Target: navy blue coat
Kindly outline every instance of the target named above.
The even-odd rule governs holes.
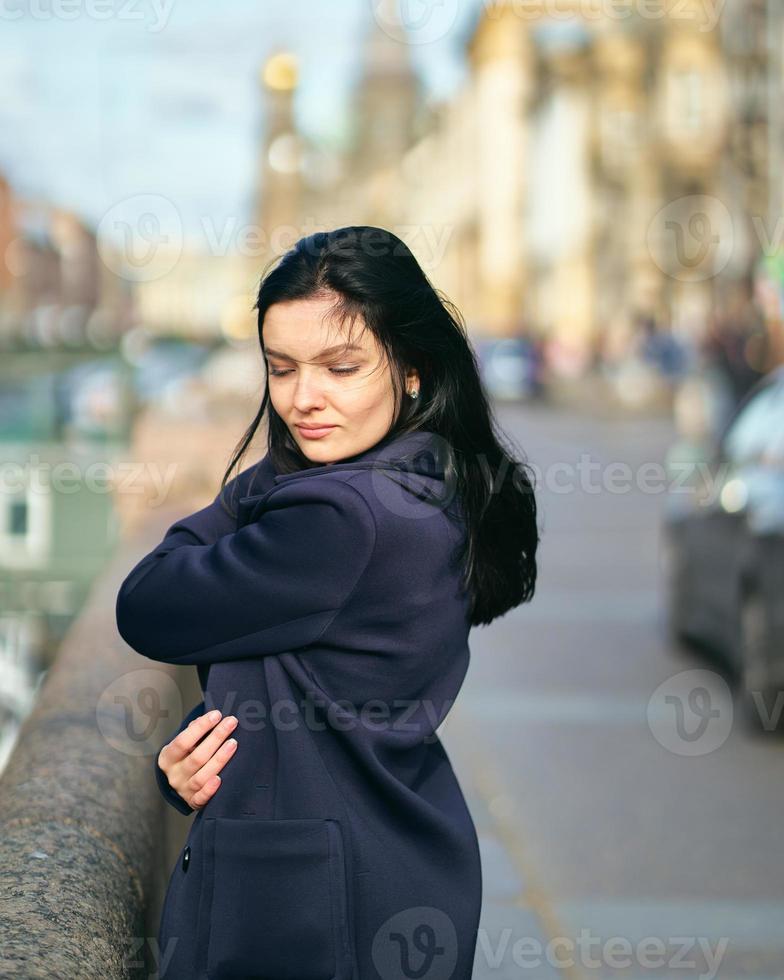
[[[472,975],[482,892],[480,857],[475,827],[445,749],[435,733],[461,688],[469,663],[468,599],[452,556],[462,534],[457,498],[450,502],[434,434],[422,431],[386,439],[348,460],[277,475],[268,456],[236,477],[223,493],[237,493],[239,514],[235,523],[215,502],[170,526],[161,543],[128,573],[116,601],[118,631],[134,650],[158,662],[197,665],[205,700],[182,722],[215,707],[238,717],[237,749],[222,771],[222,785],[194,819],[167,889],[159,931],[163,980],[398,980],[405,977],[464,980]],[[169,802],[186,814],[191,809],[169,786],[156,763],[156,777]]]

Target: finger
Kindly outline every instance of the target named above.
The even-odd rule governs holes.
[[[221,778],[218,774],[233,756],[237,746],[237,740],[232,738],[222,745],[206,764],[197,771],[188,781],[183,792],[195,800],[198,806],[202,806],[217,790],[221,784]]]
[[[233,756],[236,750],[237,744],[237,739],[231,738],[219,747],[218,749],[204,765],[191,777],[190,784],[195,788],[199,788],[204,786],[217,774],[221,771],[226,764]]]
[[[189,775],[193,775],[205,765],[225,742],[238,725],[238,719],[231,715],[226,717],[199,743],[195,747],[189,755],[182,760],[184,771]]]
[[[189,725],[172,740],[163,747],[161,755],[169,766],[176,764],[188,756],[197,744],[210,730],[215,728],[221,720],[221,711],[215,710],[201,715],[191,721]]]
[[[192,809],[201,809],[206,805],[221,785],[221,778],[215,774],[208,782],[205,786],[195,792],[189,802]]]

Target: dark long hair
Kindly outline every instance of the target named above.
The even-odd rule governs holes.
[[[331,312],[337,324],[358,322],[374,334],[390,365],[396,401],[395,417],[385,439],[422,429],[436,433],[449,449],[444,480],[454,486],[465,528],[460,554],[465,586],[471,597],[470,624],[484,625],[533,597],[536,579],[537,508],[529,465],[517,459],[491,410],[460,312],[441,292],[433,286],[407,246],[389,230],[369,226],[351,226],[305,236],[263,273],[254,309],[258,309],[258,336],[264,353],[263,323],[268,309],[277,302],[336,296]],[[236,447],[221,483],[221,491],[246,451],[266,413],[268,451],[276,473],[286,473],[314,465],[300,451],[287,426],[274,409],[266,386],[259,410]],[[405,398],[405,371],[413,366],[419,374],[419,398]]]

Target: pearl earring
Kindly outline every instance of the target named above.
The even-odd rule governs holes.
[[[413,399],[416,399],[418,396],[418,391],[414,389],[408,391],[409,396]]]

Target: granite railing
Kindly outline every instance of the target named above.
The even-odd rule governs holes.
[[[0,779],[0,977],[90,980],[157,979],[161,963],[156,938],[162,898],[169,875],[191,820],[165,804],[154,781],[152,755],[201,696],[195,667],[174,668],[145,659],[130,649],[117,632],[113,609],[119,585],[136,560],[160,540],[166,527],[182,512],[157,513],[133,539],[122,544],[94,586],[86,604],[68,632],[44,680]]]

